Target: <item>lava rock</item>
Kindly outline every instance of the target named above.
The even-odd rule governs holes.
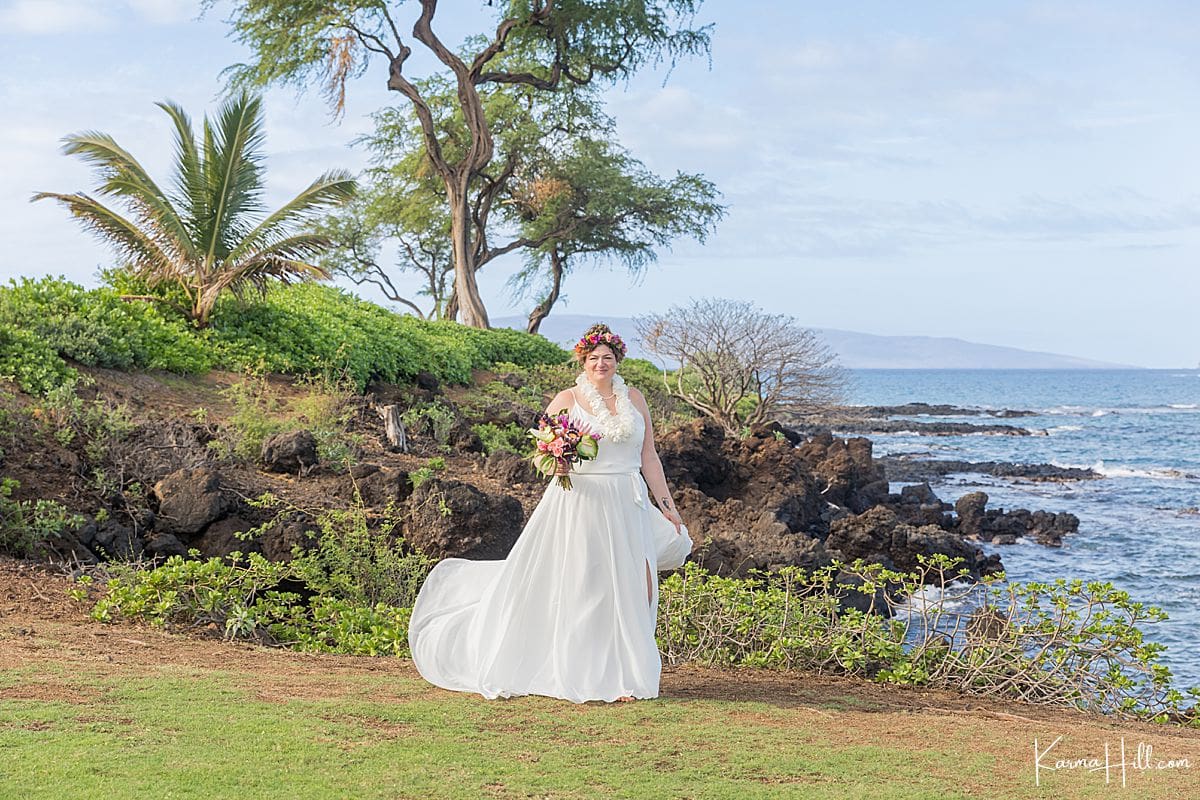
[[[409,472],[395,468],[383,467],[358,480],[357,487],[364,503],[369,506],[385,506],[391,503],[399,504],[405,502],[413,493]]]
[[[541,480],[539,475],[528,458],[522,457],[509,451],[497,450],[488,457],[484,467],[485,474],[507,485],[517,485],[537,482]]]
[[[458,557],[476,559],[504,559],[520,535],[524,522],[524,514],[520,502],[512,496],[487,494],[469,484],[455,480],[445,480],[435,477],[428,479],[415,489],[409,501],[409,511],[405,523],[405,536],[408,542],[432,558]]]
[[[136,534],[133,529],[112,520],[107,520],[98,525],[95,534],[90,543],[90,548],[99,555],[110,560],[136,560],[144,553],[144,544],[141,537]]]
[[[962,565],[973,575],[989,574],[999,567],[999,556],[988,556],[958,535],[934,526],[914,526],[901,522],[890,508],[879,506],[859,515],[835,521],[825,542],[826,549],[842,561],[851,562],[860,558],[869,563],[880,563],[892,569],[905,572],[916,571],[920,566],[918,555],[932,556],[936,554],[962,559]]]
[[[269,437],[264,441],[261,452],[261,461],[265,469],[275,472],[288,473],[302,473],[318,463],[317,443],[313,434],[309,430],[282,431]]]
[[[958,531],[960,535],[969,537],[980,538],[983,534],[983,524],[985,516],[985,508],[989,498],[985,492],[977,491],[962,496],[955,502],[955,511],[958,516]]]
[[[254,539],[241,539],[238,535],[255,528],[255,524],[237,516],[231,516],[218,521],[210,525],[194,545],[204,558],[224,557],[235,551],[244,553],[261,551],[261,544]]]
[[[145,551],[157,558],[164,559],[173,556],[187,557],[188,549],[179,538],[171,534],[160,531],[153,531],[145,536]]]
[[[227,503],[220,490],[220,474],[209,467],[179,470],[165,477],[155,485],[153,491],[159,502],[159,507],[155,525],[159,531],[178,536],[193,536],[203,531],[207,526],[221,517],[227,509]]]

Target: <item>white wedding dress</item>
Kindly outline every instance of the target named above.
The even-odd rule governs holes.
[[[646,422],[629,402],[627,386],[615,375],[618,415],[614,415],[586,391],[579,393],[604,417],[586,413],[577,401],[570,411],[572,418],[605,432],[625,433],[601,439],[597,457],[572,469],[573,490],[565,491],[552,479],[506,560],[443,559],[429,574],[415,601],[408,633],[413,662],[424,679],[446,689],[477,693],[489,699],[531,694],[550,696],[580,703],[592,700],[613,701],[622,696],[658,697],[661,661],[655,638],[658,598],[658,570],[680,567],[693,547],[685,527],[679,533],[651,502],[639,468]]]

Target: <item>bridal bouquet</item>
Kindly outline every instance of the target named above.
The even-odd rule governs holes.
[[[546,477],[557,476],[557,482],[565,491],[573,488],[569,475],[572,465],[595,458],[598,453],[598,443],[603,434],[593,431],[585,424],[579,424],[571,420],[565,409],[554,415],[541,414],[537,428],[529,429],[529,435],[534,443],[534,451],[530,458],[536,471]]]

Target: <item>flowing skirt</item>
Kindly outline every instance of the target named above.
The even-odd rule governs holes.
[[[645,484],[639,473],[599,474],[572,474],[574,488],[567,492],[551,481],[506,560],[478,561],[451,557],[438,563],[424,582],[413,609],[408,638],[413,660],[423,678],[445,689],[477,693],[489,699],[530,694],[545,695],[580,703],[592,700],[613,701],[622,696],[649,698],[658,696],[661,661],[655,637],[658,601],[658,570],[680,567],[693,546],[685,528],[680,532],[647,501]]]

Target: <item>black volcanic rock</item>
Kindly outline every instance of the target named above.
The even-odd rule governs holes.
[[[159,531],[177,536],[193,536],[203,531],[207,526],[221,517],[227,509],[227,502],[221,493],[219,473],[210,467],[200,467],[193,469],[182,469],[168,475],[154,486],[154,493],[158,500],[159,505],[155,526]]]
[[[282,431],[269,437],[263,443],[261,453],[261,461],[265,469],[275,472],[290,473],[300,473],[318,463],[317,441],[312,433],[307,430]]]
[[[414,491],[409,501],[409,512],[405,522],[405,539],[427,555],[436,559],[451,557],[478,559],[504,559],[520,535],[525,517],[520,502],[509,495],[490,495],[469,484],[455,480],[444,480],[436,477],[425,480]]]
[[[834,522],[825,544],[826,550],[840,560],[851,561],[860,558],[869,563],[880,563],[890,568],[902,571],[912,571],[919,567],[918,556],[939,554],[962,560],[962,564],[975,575],[988,574],[999,570],[999,556],[985,555],[981,549],[967,542],[960,536],[936,526],[914,526],[901,522],[890,509],[880,506],[861,514]]]
[[[930,481],[950,474],[965,473],[991,475],[997,477],[1018,478],[1036,481],[1067,481],[1099,479],[1104,476],[1090,469],[1057,466],[1050,464],[1027,464],[994,461],[974,462],[955,460],[934,460],[893,456],[880,459],[892,481]]]

